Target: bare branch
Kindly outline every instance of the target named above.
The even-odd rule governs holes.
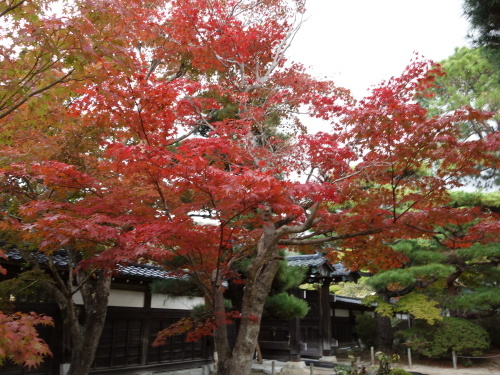
[[[0,13],[0,17],[4,16],[4,15],[20,6],[25,2],[26,2],[26,0],[22,0],[17,3],[15,3],[8,7]]]
[[[330,242],[363,236],[370,235],[382,232],[382,229],[379,228],[375,229],[370,229],[362,231],[339,235],[333,236],[328,236],[316,238],[306,238],[298,237],[294,238],[280,239],[278,242],[279,245],[315,245],[322,244]]]
[[[23,99],[17,103],[13,105],[7,110],[2,113],[0,113],[0,119],[7,116],[8,115],[18,108],[32,97],[45,91],[60,83],[64,82],[64,80],[70,76],[74,71],[74,68],[67,73],[67,74],[47,85],[37,90],[36,90],[29,94]]]

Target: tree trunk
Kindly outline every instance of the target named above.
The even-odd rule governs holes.
[[[383,352],[388,353],[392,351],[393,341],[394,339],[393,330],[390,317],[378,315],[378,326],[377,349]]]
[[[70,367],[67,375],[87,375],[90,371],[90,369],[94,360],[101,334],[104,327],[106,317],[111,280],[111,276],[98,272],[96,277],[86,281],[81,289],[81,293],[84,301],[83,310],[83,323],[79,324],[78,320],[72,321],[79,326],[70,328],[71,352],[71,358]]]
[[[251,373],[252,360],[259,334],[261,318],[265,301],[270,291],[273,280],[278,268],[279,262],[276,256],[276,259],[268,262],[259,270],[254,277],[248,279],[244,291],[241,321],[235,345],[229,356],[225,358],[219,358],[219,362],[223,361],[222,366],[218,365],[218,375],[232,375],[237,374],[246,375]]]
[[[394,338],[394,335],[390,317],[381,315],[378,315],[377,320],[377,333],[378,333],[376,342],[378,350],[389,354],[392,350]],[[378,293],[384,302],[389,303],[390,299],[389,295],[384,293]]]
[[[240,324],[234,348],[232,350],[228,347],[221,347],[217,348],[218,358],[218,375],[249,375],[251,371],[252,361],[259,335],[261,318],[265,301],[270,291],[273,280],[278,270],[280,257],[279,256],[277,246],[277,237],[273,236],[275,235],[274,226],[269,225],[264,227],[264,233],[259,242],[257,248],[257,255],[247,269],[247,278],[244,290],[242,303]],[[216,342],[225,346],[229,341],[222,338],[218,339],[217,336],[224,332],[216,330]]]

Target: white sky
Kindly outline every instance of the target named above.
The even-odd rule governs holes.
[[[463,15],[462,4],[463,0],[422,0],[418,1],[402,0],[307,0],[307,21],[302,25],[289,50],[290,59],[311,67],[314,75],[320,77],[324,76],[335,81],[340,86],[350,89],[357,98],[363,97],[367,88],[393,76],[398,76],[410,62],[415,52],[435,61],[439,61],[453,54],[455,47],[467,46],[466,36],[469,24]]]

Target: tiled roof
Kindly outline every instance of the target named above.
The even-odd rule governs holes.
[[[120,276],[141,279],[160,279],[174,277],[170,275],[160,267],[151,265],[145,265],[136,264],[127,266],[119,265],[117,267],[117,271]],[[68,267],[68,258],[66,253],[63,249],[53,254],[53,261],[56,267],[64,269]],[[19,250],[13,250],[6,253],[8,259],[15,262],[24,262]],[[49,257],[42,253],[32,253],[36,260],[41,264],[47,264],[49,261]]]
[[[320,254],[307,254],[309,255],[304,255],[290,256],[286,257],[287,262],[289,266],[294,266],[299,267],[297,266],[312,267],[317,267],[326,263],[326,259]]]
[[[338,276],[346,276],[350,274],[352,272],[348,269],[343,265],[344,264],[338,263],[337,264],[333,264],[334,270],[333,275]]]
[[[322,255],[318,253],[314,254],[302,255],[290,256],[286,257],[289,266],[302,266],[311,268],[314,267],[318,267],[326,263],[327,263],[327,259]],[[347,276],[351,274],[351,271],[346,268],[342,263],[338,263],[336,264],[332,264],[333,269],[333,276]]]
[[[148,265],[131,265],[127,266],[120,266],[118,271],[121,276],[133,277],[134,278],[159,279],[170,278],[174,276],[171,276],[165,271],[160,267],[156,266]]]
[[[64,251],[60,251],[53,254],[53,258],[54,264],[58,267],[64,268],[68,266],[68,259],[66,254]],[[7,259],[15,261],[23,261],[23,258],[18,250],[13,250],[6,253]],[[49,257],[42,253],[32,253],[33,257],[41,264],[49,262]]]
[[[160,267],[152,265],[131,264],[126,266],[118,265],[116,270],[120,276],[141,279],[158,279],[176,277],[169,274]],[[328,263],[326,258],[322,255],[318,253],[314,254],[289,256],[285,258],[290,266],[302,266],[310,268],[321,266]],[[68,260],[66,252],[63,250],[53,253],[53,261],[57,268],[68,268]],[[332,276],[348,276],[351,272],[341,264],[332,264],[333,270]],[[8,259],[17,262],[23,262],[23,258],[18,250],[13,250],[6,253]],[[42,253],[32,253],[40,264],[48,263],[49,259],[48,256]]]

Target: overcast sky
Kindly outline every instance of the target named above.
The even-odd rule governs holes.
[[[315,76],[327,76],[339,85],[350,89],[357,98],[363,96],[367,88],[383,80],[400,74],[409,63],[415,52],[435,61],[439,61],[453,54],[455,48],[468,45],[466,38],[469,24],[463,15],[462,4],[463,0],[422,0],[418,1],[400,0],[307,0],[307,19],[302,26],[289,51],[289,58],[312,67]]]

